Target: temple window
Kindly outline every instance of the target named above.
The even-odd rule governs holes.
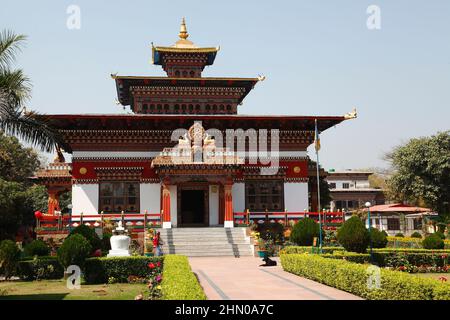
[[[106,213],[119,213],[123,211],[127,213],[137,213],[141,210],[139,208],[140,198],[139,191],[140,187],[138,182],[101,182],[100,185],[99,206],[100,210]]]
[[[284,211],[284,185],[282,180],[257,180],[246,182],[245,187],[245,200],[246,206],[250,211],[257,212],[262,212],[267,211],[271,212],[276,211]]]
[[[148,105],[147,104],[143,104],[143,110],[146,111],[147,111],[148,107]]]

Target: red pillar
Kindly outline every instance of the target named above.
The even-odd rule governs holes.
[[[171,222],[170,201],[170,194],[169,185],[167,184],[163,184],[162,189],[162,206],[163,216],[162,227],[165,228],[171,228]]]
[[[234,227],[233,207],[232,198],[232,183],[228,183],[224,185],[224,202],[225,202],[224,206],[225,210],[224,219],[224,227],[227,228]]]

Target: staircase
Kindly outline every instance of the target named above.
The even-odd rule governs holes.
[[[183,228],[161,229],[160,231],[163,244],[163,254],[176,254],[185,255],[190,257],[199,256],[232,256],[236,257],[245,256],[253,256],[253,246],[250,242],[250,238],[245,235],[245,228],[240,228],[206,227],[208,228]]]

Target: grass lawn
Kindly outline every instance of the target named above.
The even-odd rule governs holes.
[[[448,279],[450,279],[450,274],[448,273],[418,273],[414,274],[414,275],[425,278],[429,278],[434,279],[440,281],[439,279],[440,277],[444,277]]]
[[[82,284],[80,289],[67,289],[65,280],[44,280],[40,281],[14,281],[0,282],[0,300],[10,299],[11,300],[133,300],[137,294],[141,293],[145,296],[148,291],[146,284],[126,284],[128,283],[114,284],[86,285]]]

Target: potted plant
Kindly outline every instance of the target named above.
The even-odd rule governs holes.
[[[264,259],[265,259],[269,256],[268,245],[268,244],[264,239],[260,238],[258,240],[258,256]]]
[[[145,256],[152,256],[154,255],[153,250],[154,249],[152,241],[150,240],[151,241],[146,241],[145,250]]]

